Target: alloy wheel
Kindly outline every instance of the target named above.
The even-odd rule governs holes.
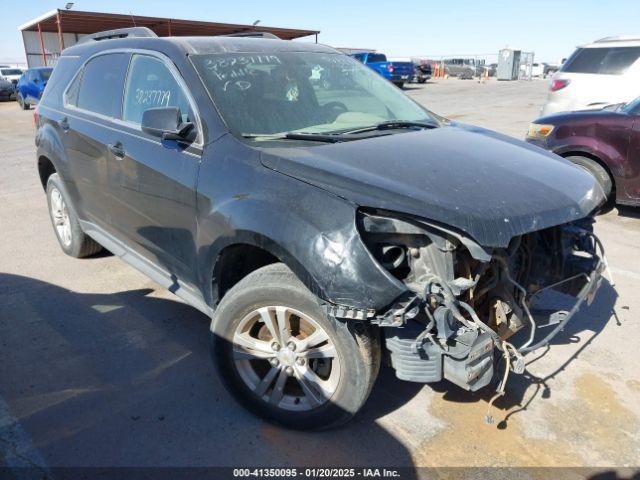
[[[68,209],[66,203],[59,190],[55,187],[51,189],[50,198],[50,208],[52,220],[58,236],[61,242],[65,247],[69,247],[72,241],[71,226]]]
[[[264,401],[275,407],[290,410],[301,411],[314,409],[329,401],[338,387],[340,376],[340,362],[335,346],[327,333],[315,320],[301,312],[285,306],[268,306],[254,310],[243,318],[234,332],[233,341],[233,356],[235,365],[240,376],[248,388]]]

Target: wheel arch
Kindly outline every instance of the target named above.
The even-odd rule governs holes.
[[[50,176],[58,171],[57,170],[53,162],[45,154],[39,154],[37,162],[39,177],[44,190],[46,191],[47,182]]]
[[[587,158],[592,160],[602,167],[607,173],[612,183],[612,195],[614,199],[617,193],[616,182],[616,178],[613,174],[612,170],[602,158],[590,150],[582,149],[565,149],[554,153],[556,153],[564,158],[572,156],[579,156]]]
[[[275,263],[282,263],[288,267],[310,291],[320,298],[324,297],[324,293],[318,283],[299,261],[290,254],[275,241],[257,232],[237,231],[234,239],[223,239],[210,247],[208,255],[210,259],[207,264],[211,265],[209,270],[207,288],[205,294],[207,302],[214,308],[231,288],[250,273],[264,266]]]

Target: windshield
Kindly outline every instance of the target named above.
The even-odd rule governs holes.
[[[640,113],[640,97],[639,97],[624,105],[621,109],[622,112],[629,114],[635,114]]]
[[[47,82],[49,79],[51,75],[52,71],[52,69],[48,68],[50,69],[41,69],[40,72],[41,77],[44,82]]]
[[[326,53],[292,52],[275,52],[271,54],[229,53],[190,56],[222,117],[234,134],[240,136],[262,136],[293,132],[329,134],[373,126],[388,121],[404,121],[438,123],[437,119],[372,70],[346,55]]]
[[[22,71],[18,69],[1,69],[0,71],[2,75],[21,75],[22,73]]]

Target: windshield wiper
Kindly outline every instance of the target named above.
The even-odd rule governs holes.
[[[361,128],[340,133],[345,134],[354,134],[372,131],[381,130],[401,129],[405,128],[416,129],[430,129],[439,127],[436,123],[428,122],[409,121],[397,120],[392,120],[379,123],[375,125]]]
[[[289,133],[271,135],[267,134],[262,135],[258,134],[243,134],[242,136],[247,139],[266,140],[300,140],[321,142],[328,143],[334,143],[357,140],[359,138],[348,137],[344,137],[340,135],[332,134],[320,134],[296,132],[287,132]]]
[[[430,129],[439,127],[436,123],[432,123],[412,121],[393,120],[380,123],[375,125],[351,130],[326,133],[298,132],[291,132],[272,134],[242,134],[243,138],[259,140],[299,140],[329,143],[335,143],[358,140],[369,137],[358,136],[357,134],[378,131],[383,131],[397,129]]]

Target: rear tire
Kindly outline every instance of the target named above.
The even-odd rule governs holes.
[[[215,312],[212,322],[211,346],[214,362],[227,388],[236,399],[252,412],[274,423],[293,429],[327,429],[347,422],[361,407],[368,397],[378,373],[380,362],[380,344],[377,330],[364,322],[342,322],[325,314],[317,299],[284,264],[278,263],[266,266],[249,274],[226,293]]]
[[[567,159],[586,170],[594,176],[602,188],[608,201],[612,201],[613,181],[606,169],[596,161],[590,158],[581,156],[568,156]]]
[[[46,191],[50,217],[56,236],[63,251],[68,255],[77,258],[86,257],[98,253],[102,248],[98,243],[84,233],[81,228],[74,210],[70,203],[58,174],[54,173],[48,178]]]
[[[19,105],[22,110],[29,110],[30,108],[30,104],[26,102],[21,93],[22,92],[18,92],[16,95],[16,99]]]

